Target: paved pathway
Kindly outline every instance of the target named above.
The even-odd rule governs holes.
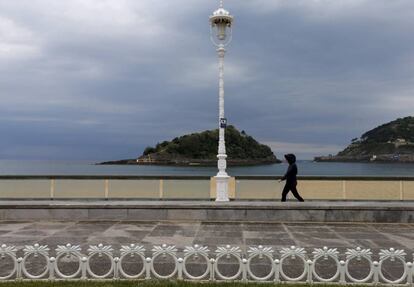
[[[177,246],[181,252],[184,247],[195,244],[208,245],[213,257],[216,246],[228,244],[240,246],[246,255],[246,247],[258,245],[273,246],[276,250],[293,245],[305,248],[310,256],[313,248],[326,246],[339,249],[342,259],[347,248],[353,248],[359,246],[372,249],[374,253],[373,259],[378,260],[378,250],[392,247],[405,250],[408,254],[406,259],[411,262],[414,249],[414,224],[363,224],[289,223],[220,223],[198,222],[130,222],[125,221],[113,222],[102,221],[90,222],[56,222],[28,221],[26,222],[0,222],[0,244],[14,245],[19,248],[36,243],[49,245],[51,249],[50,255],[55,255],[54,249],[59,245],[69,243],[81,245],[84,253],[89,245],[102,243],[113,245],[116,251],[115,255],[119,256],[119,247],[126,244],[135,243],[144,245],[150,256],[152,246],[165,243]],[[394,278],[399,275],[389,274]],[[398,274],[398,269],[392,268]],[[22,256],[22,251],[17,255]]]
[[[358,246],[370,248],[374,250],[391,247],[406,249],[410,253],[414,252],[414,224],[361,224],[291,223],[220,223],[198,222],[132,222],[126,221],[120,222],[92,221],[78,222],[29,222],[0,222],[0,243],[11,244],[21,247],[27,244],[41,243],[50,245],[53,249],[57,244],[73,243],[85,246],[100,243],[111,244],[115,247],[129,243],[138,243],[146,246],[165,243],[175,245],[180,248],[194,244],[208,245],[211,250],[216,246],[225,244],[238,245],[243,248],[253,245],[260,245],[273,246],[277,248],[294,245],[310,249],[324,246],[335,247],[341,250]]]

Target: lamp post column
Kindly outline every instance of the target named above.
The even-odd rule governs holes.
[[[215,177],[216,183],[216,201],[229,201],[228,191],[229,177],[226,171],[227,164],[226,162],[227,154],[226,156],[225,138],[226,120],[224,110],[224,58],[226,50],[225,47],[231,42],[232,34],[232,28],[233,18],[228,11],[223,8],[223,1],[221,0],[219,9],[213,12],[213,15],[209,17],[211,26],[210,34],[212,42],[216,46],[219,60],[219,129],[218,152],[217,159],[218,157],[218,172]],[[230,36],[227,35],[229,31]]]
[[[226,162],[227,154],[226,156],[225,137],[225,129],[226,121],[225,123],[224,100],[224,64],[225,48],[221,44],[217,50],[219,59],[219,132],[218,155],[217,154],[218,162],[218,173],[215,178],[216,178],[216,201],[229,201],[228,192],[228,187],[229,177],[226,171],[227,164]]]

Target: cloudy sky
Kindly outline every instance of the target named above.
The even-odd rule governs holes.
[[[208,15],[219,6],[216,0],[0,0],[0,159],[40,159],[51,160],[68,159],[109,160],[139,156],[145,147],[187,133],[216,128],[218,111],[217,57],[209,38]],[[384,122],[414,114],[414,0],[226,0],[225,7],[235,16],[234,35],[225,60],[226,115],[230,123],[272,147],[278,157],[287,152],[295,152],[302,158],[337,152],[362,133]]]

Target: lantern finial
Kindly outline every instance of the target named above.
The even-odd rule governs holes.
[[[229,12],[223,8],[223,0],[220,0],[220,7],[216,10],[213,13],[209,18],[211,25],[210,24],[211,30],[211,38],[215,46],[225,46],[229,44],[231,40],[231,29],[233,20],[233,16],[231,16]]]

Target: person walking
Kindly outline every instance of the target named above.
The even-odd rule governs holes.
[[[286,180],[286,183],[282,193],[282,196],[281,201],[285,203],[287,195],[288,194],[290,190],[292,193],[298,201],[303,202],[304,200],[299,194],[296,187],[297,185],[297,177],[298,169],[296,163],[296,156],[293,154],[287,154],[286,153],[285,158],[289,164],[289,166],[286,173],[279,181],[280,182]]]

